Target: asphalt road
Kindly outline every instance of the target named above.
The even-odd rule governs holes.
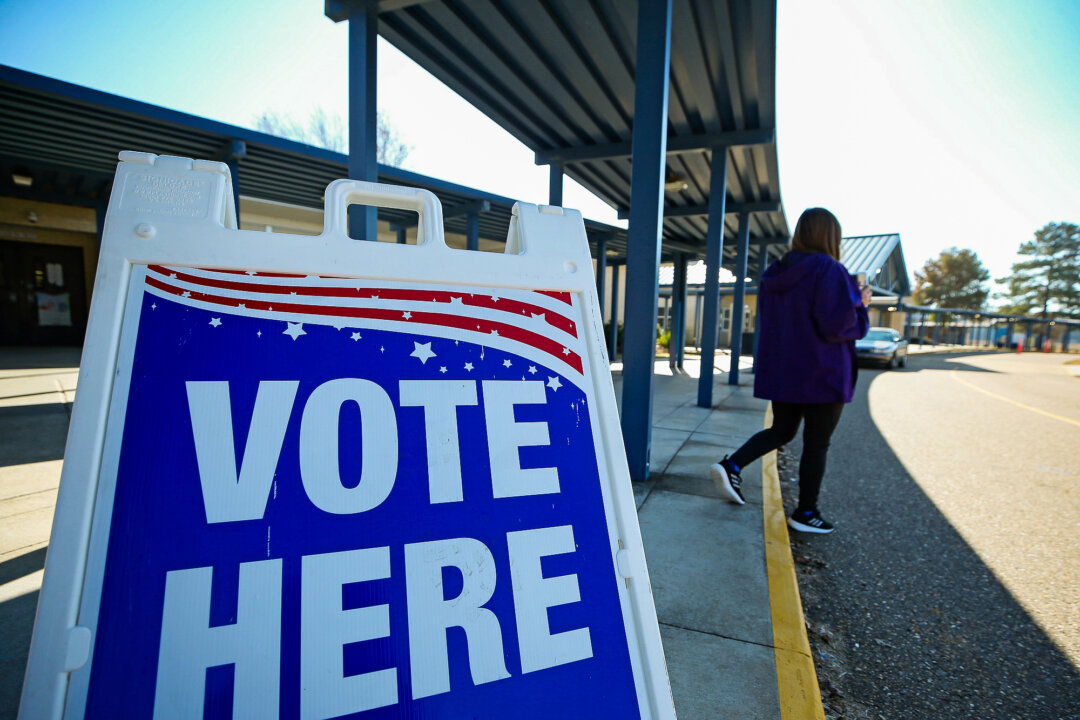
[[[856,400],[846,409],[833,443],[819,507],[839,529],[830,536],[812,537],[801,544],[817,565],[813,593],[804,599],[808,618],[832,630],[833,653],[844,658],[839,683],[844,694],[883,719],[992,718],[1061,720],[1080,717],[1080,486],[1080,379],[1065,371],[1063,355],[985,354],[912,356],[905,371],[861,370]]]

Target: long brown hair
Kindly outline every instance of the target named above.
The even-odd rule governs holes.
[[[798,220],[791,243],[791,249],[807,253],[823,253],[839,261],[840,257],[841,234],[841,226],[836,217],[829,211],[823,208],[816,207],[805,210]]]

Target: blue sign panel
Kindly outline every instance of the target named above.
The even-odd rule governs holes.
[[[118,451],[85,717],[487,718],[640,717],[598,466],[578,297],[566,294],[467,288],[148,266],[135,268],[119,363],[130,367],[130,381],[117,388],[108,430]]]

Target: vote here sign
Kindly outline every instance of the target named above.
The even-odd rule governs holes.
[[[118,314],[108,406],[76,625],[66,639],[66,716],[95,718],[416,718],[658,717],[671,696],[655,685],[658,636],[642,558],[619,547],[641,542],[635,528],[616,518],[609,440],[597,406],[608,400],[595,387],[597,340],[586,293],[461,281],[462,273],[416,272],[417,280],[340,273],[244,269],[226,252],[221,266],[170,261],[129,261],[121,287],[112,288]],[[392,252],[421,265],[462,265],[457,256],[337,239],[328,245],[346,254]],[[237,257],[260,251],[258,234],[234,232]],[[133,225],[143,238],[169,234],[172,218]],[[270,256],[302,240],[268,237]],[[212,244],[180,222],[174,237]],[[42,663],[32,652],[29,685],[37,688]],[[123,242],[103,247],[103,263]],[[213,248],[234,238],[224,229]],[[63,547],[63,530],[56,530],[53,547]],[[190,171],[192,188],[207,174]],[[119,174],[118,193],[132,190]]]

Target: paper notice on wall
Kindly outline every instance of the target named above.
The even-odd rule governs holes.
[[[37,292],[38,326],[57,326],[72,327],[72,319],[69,293],[53,294]]]

